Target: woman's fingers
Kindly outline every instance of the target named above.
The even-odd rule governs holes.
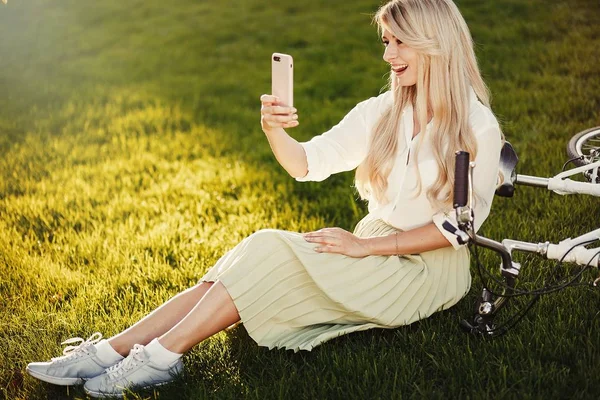
[[[297,109],[293,107],[275,106],[265,106],[263,105],[261,109],[261,113],[265,114],[282,115],[286,115],[295,114],[297,111]]]
[[[342,249],[338,246],[334,245],[321,245],[313,249],[317,252],[322,253],[343,253]]]
[[[350,244],[348,234],[348,232],[340,228],[324,228],[317,231],[307,233],[303,235],[304,239],[308,242],[317,244],[317,246],[313,249],[318,252],[339,253],[345,253],[345,248]]]
[[[267,124],[271,127],[293,127],[298,125],[298,114],[285,115],[267,114],[263,114],[262,117],[263,122]]]
[[[317,244],[313,251],[321,253],[337,253],[352,257],[362,258],[369,255],[369,250],[365,245],[363,240],[357,237],[352,233],[340,228],[325,228],[316,231],[303,234],[304,239],[308,242]]]
[[[268,121],[276,122],[280,122],[280,123],[293,121],[298,119],[298,117],[296,114],[290,115],[283,115],[267,114],[263,117]]]
[[[297,110],[294,108],[285,107],[277,106],[261,106],[261,115],[266,118],[270,120],[274,117],[279,116],[285,117],[289,117],[292,119],[298,119],[298,115],[296,114]],[[279,122],[286,121],[283,119],[273,119]]]
[[[295,127],[299,125],[299,122],[297,121],[291,121],[289,122],[283,123],[282,127],[287,128],[291,127]]]
[[[261,101],[261,124],[263,125],[263,129],[268,128],[268,129],[275,128],[287,128],[294,127],[299,125],[297,112],[297,109],[293,107],[289,107],[280,105],[278,97],[272,95],[264,94],[260,97]]]
[[[318,235],[308,235],[304,236],[307,241],[312,242],[321,243],[334,244],[339,245],[342,241],[340,237],[335,235],[331,235],[322,234]]]
[[[280,99],[276,96],[267,94],[263,94],[262,96],[261,94],[260,101],[263,103],[268,103],[272,104],[277,102]]]
[[[344,237],[338,234],[327,233],[323,232],[312,232],[314,233],[304,235],[305,240],[310,243],[314,243],[320,245],[314,249],[318,251],[325,249],[325,250],[340,249],[344,247]]]
[[[317,235],[326,233],[330,234],[332,233],[337,235],[350,234],[350,232],[338,227],[326,227],[328,228],[323,228],[316,231],[306,233],[303,235]]]
[[[295,127],[299,125],[299,123],[297,120],[293,120],[286,122],[281,122],[275,121],[268,119],[263,116],[261,123],[263,127],[264,130],[266,125],[269,129],[272,128],[288,128]]]

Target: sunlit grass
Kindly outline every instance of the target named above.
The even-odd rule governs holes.
[[[82,398],[82,388],[56,388],[23,375],[26,363],[59,355],[61,339],[101,331],[106,337],[122,330],[176,293],[194,284],[220,256],[253,231],[264,228],[304,231],[331,225],[351,229],[367,210],[352,188],[352,173],[341,174],[321,183],[295,183],[277,164],[259,127],[259,95],[269,90],[269,56],[274,50],[294,54],[296,67],[295,96],[301,123],[291,134],[304,140],[333,126],[355,103],[380,92],[387,74],[375,28],[368,23],[377,4],[371,1],[278,3],[238,0],[225,3],[176,1],[95,2],[38,0],[0,5],[0,311],[0,394],[11,399]],[[306,354],[259,348],[240,327],[205,341],[186,356],[187,377],[160,390],[160,398],[535,398],[598,398],[599,296],[596,289],[580,286],[542,299],[522,324],[504,337],[489,342],[460,332],[457,320],[469,315],[481,285],[476,276],[470,295],[453,309],[406,328],[355,333],[332,341]],[[566,141],[573,133],[600,124],[600,41],[595,17],[600,11],[598,4],[584,0],[572,1],[458,1],[473,33],[482,70],[494,96],[493,106],[519,155],[519,172],[547,176],[558,172],[564,162]],[[598,200],[577,196],[567,198],[531,188],[518,188],[515,199],[497,198],[483,232],[490,237],[557,241],[598,227]],[[522,256],[524,280],[542,279],[552,265]],[[485,266],[496,272],[499,259],[482,251]]]

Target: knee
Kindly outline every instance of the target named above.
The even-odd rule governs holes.
[[[279,239],[280,235],[279,231],[274,229],[263,229],[251,234],[248,238],[248,240],[255,243],[263,243]]]
[[[273,229],[262,229],[252,234],[246,238],[246,246],[253,251],[261,251],[267,248],[273,248],[273,245],[281,242],[281,231]]]

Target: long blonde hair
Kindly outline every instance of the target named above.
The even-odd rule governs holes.
[[[432,125],[428,132],[439,173],[438,178],[427,191],[427,196],[434,208],[443,209],[451,206],[454,180],[454,154],[458,149],[470,152],[472,161],[478,152],[474,134],[469,123],[469,101],[471,86],[481,103],[489,107],[489,92],[480,74],[473,47],[473,41],[466,23],[455,4],[450,0],[392,0],[380,8],[374,17],[380,33],[385,29],[408,46],[417,51],[417,82],[415,86],[404,87],[397,85],[395,74],[390,74],[390,84],[394,99],[393,104],[376,123],[370,139],[368,156],[359,166],[356,172],[356,186],[363,199],[375,198],[381,204],[389,202],[385,195],[388,184],[387,179],[392,170],[397,149],[402,111],[409,105],[413,105],[421,130],[420,137],[424,136],[427,124],[428,110],[433,114]],[[411,157],[418,161],[418,149]],[[421,192],[421,183],[419,178],[417,192]]]

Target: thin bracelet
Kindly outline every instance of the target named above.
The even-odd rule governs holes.
[[[399,255],[398,240],[398,231],[395,232],[395,237],[396,251],[396,255]]]

